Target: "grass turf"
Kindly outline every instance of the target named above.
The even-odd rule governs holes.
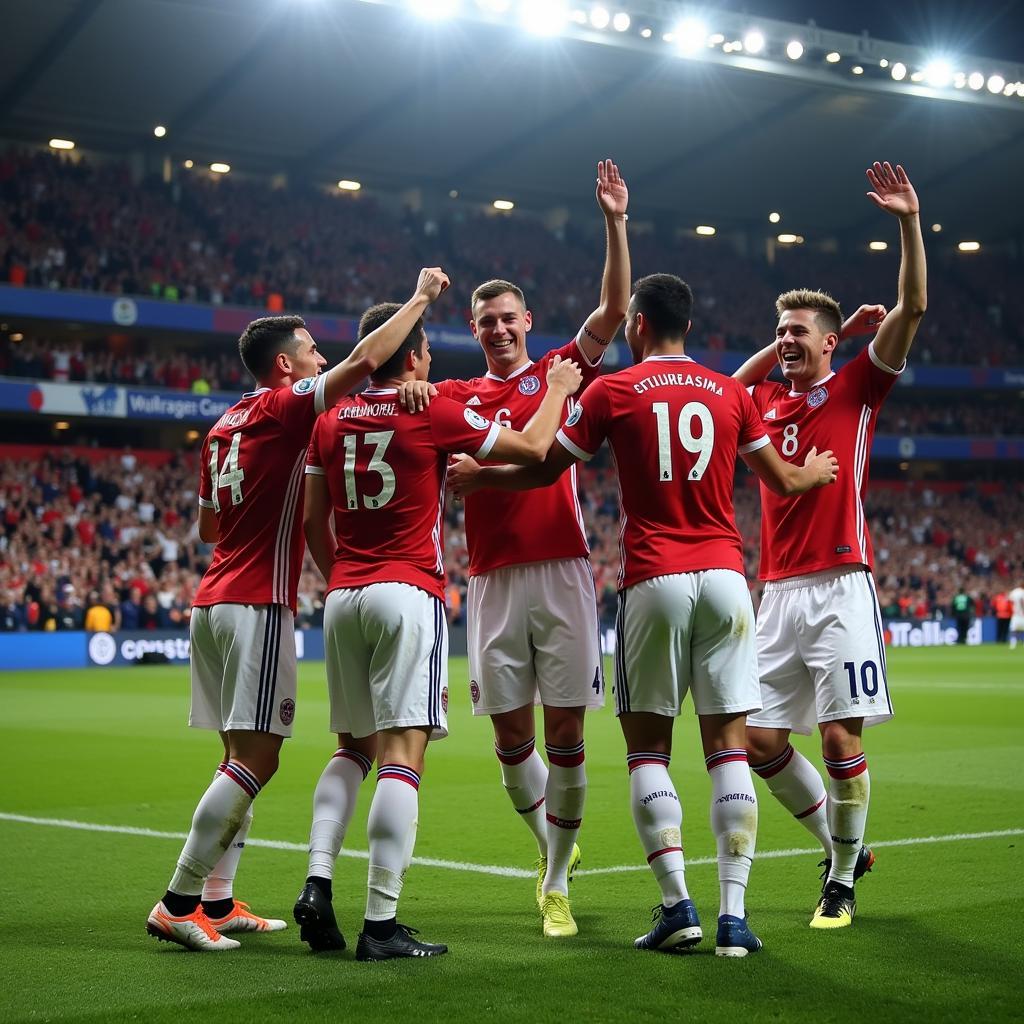
[[[590,787],[581,842],[586,870],[633,864],[637,870],[580,876],[571,893],[581,936],[561,942],[541,938],[531,880],[413,864],[399,917],[452,948],[441,960],[362,965],[345,954],[313,956],[299,941],[294,924],[283,934],[240,937],[245,948],[221,958],[188,953],[145,936],[144,917],[165,887],[181,840],[92,832],[0,820],[0,1021],[179,1020],[188,1014],[234,1021],[365,1016],[412,1021],[619,1021],[630,1018],[800,1022],[807,1021],[1021,1019],[1024,1014],[1021,835],[878,848],[877,869],[859,884],[860,913],[852,930],[816,933],[806,926],[818,892],[816,853],[755,861],[747,900],[753,926],[765,943],[764,952],[737,962],[713,957],[717,886],[714,864],[690,866],[688,881],[708,934],[696,953],[684,956],[638,953],[630,941],[645,930],[658,891],[640,855],[629,812],[623,743],[610,708],[587,718],[587,762]],[[48,673],[9,672],[0,677],[0,812],[181,832],[220,757],[217,738],[185,728],[187,673],[180,666]],[[875,841],[1023,828],[1024,802],[1017,773],[1023,752],[1024,654],[993,648],[892,651],[889,666],[898,719],[866,735],[873,788],[868,838]],[[469,716],[465,660],[452,659],[450,674],[452,736],[429,752],[421,799],[417,857],[528,868],[536,851],[502,791],[487,721]],[[298,718],[278,775],[258,800],[252,838],[303,842],[307,834],[311,791],[331,750],[320,664],[301,668]],[[243,858],[235,891],[260,913],[287,918],[306,871],[303,852],[251,847]],[[677,726],[672,773],[685,808],[684,839],[690,860],[714,856],[707,811],[708,786],[693,717],[687,712]],[[352,947],[361,921],[366,861],[342,857],[334,884],[339,921]],[[760,852],[815,845],[760,785]],[[346,845],[365,851],[366,785]],[[813,739],[796,743],[813,754]]]

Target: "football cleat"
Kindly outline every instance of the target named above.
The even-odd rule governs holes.
[[[829,929],[847,927],[851,925],[856,912],[856,901],[853,888],[834,881],[827,881],[821,898],[810,923],[810,928],[821,929]]]
[[[635,939],[634,944],[635,948],[642,949],[670,951],[692,947],[699,943],[703,936],[697,912],[692,900],[684,899],[670,908],[666,908],[659,904],[653,908],[652,919],[654,926],[648,933]]]
[[[873,869],[876,859],[872,849],[862,845],[859,851],[853,874],[854,883]],[[824,869],[820,877],[822,881],[822,890],[827,883],[832,863],[831,858],[827,858],[817,864]]]
[[[763,946],[761,940],[750,931],[746,918],[740,918],[729,915],[721,915],[718,920],[718,927],[715,954],[722,957],[743,957],[751,953],[761,950]]]
[[[227,951],[239,948],[240,943],[232,939],[222,936],[212,925],[200,904],[191,914],[179,917],[170,914],[161,899],[154,907],[147,920],[146,929],[148,933],[161,941],[173,942],[190,950],[203,951]]]
[[[359,935],[356,951],[356,960],[361,961],[380,961],[397,958],[414,958],[439,956],[448,952],[448,945],[423,943],[413,938],[419,931],[401,924],[397,924],[395,933],[388,939],[382,940],[373,938],[364,932]]]
[[[309,881],[300,893],[293,908],[293,916],[300,929],[300,939],[308,944],[312,951],[344,950],[346,946],[345,940],[338,927],[331,901],[315,883]]]
[[[227,915],[221,918],[209,918],[210,923],[218,933],[224,934],[235,932],[271,932],[284,930],[287,926],[285,920],[275,919],[265,919],[251,912],[248,904],[234,899],[234,905],[232,911]]]
[[[571,937],[578,934],[578,928],[572,916],[567,896],[557,892],[551,892],[542,896],[540,908],[543,924],[543,936],[548,937]]]
[[[547,870],[547,856],[541,856],[536,863],[537,876],[536,887],[536,902],[540,908],[543,898],[543,884]],[[574,875],[582,860],[581,851],[578,844],[574,843],[567,874],[567,881],[572,883]]]

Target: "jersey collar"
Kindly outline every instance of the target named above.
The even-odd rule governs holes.
[[[386,395],[397,395],[397,388],[380,389],[374,388],[367,388],[360,394],[363,396],[370,396],[374,397]]]
[[[253,391],[242,394],[243,399],[251,398],[263,393],[269,392],[274,389],[264,386]]]
[[[835,371],[831,371],[828,375],[814,384],[805,392],[797,392],[790,388],[789,397],[799,397],[807,394],[811,391],[825,383],[835,376]]]
[[[530,362],[511,372],[507,377],[503,378],[489,371],[484,376],[489,379],[504,383],[516,378],[524,373],[534,366],[535,362]]]
[[[644,358],[643,362],[654,361],[684,361],[695,362],[692,358],[684,354],[678,355],[652,355]]]

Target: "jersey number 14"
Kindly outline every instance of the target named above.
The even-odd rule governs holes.
[[[231,505],[238,506],[243,502],[242,484],[245,476],[244,470],[239,465],[239,452],[242,433],[237,431],[232,437],[231,443],[223,463],[219,463],[219,441],[211,440],[209,465],[212,488],[212,500],[215,512],[219,514],[221,510],[219,492],[222,487],[230,488]]]

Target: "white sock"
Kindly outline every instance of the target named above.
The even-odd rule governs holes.
[[[830,778],[828,800],[828,820],[831,829],[834,853],[828,879],[852,888],[854,870],[863,841],[870,795],[870,781],[865,755],[862,753],[853,757],[837,761],[824,759]]]
[[[741,918],[745,917],[744,898],[755,848],[758,819],[757,801],[749,768],[746,751],[742,748],[719,751],[707,757],[706,764],[712,784],[711,809],[711,826],[716,838],[720,887],[720,914]]]
[[[544,813],[545,792],[548,780],[548,767],[535,748],[535,739],[531,738],[528,742],[516,748],[508,749],[495,748],[501,767],[503,785],[510,798],[515,809],[536,839],[540,856],[547,856],[547,828]]]
[[[333,879],[335,863],[356,804],[360,786],[372,767],[372,762],[359,752],[341,747],[332,757],[322,773],[315,790],[313,800],[313,815],[309,843],[309,876]]]
[[[379,766],[378,779],[367,823],[369,851],[368,892],[365,918],[372,921],[388,920],[396,916],[398,901],[402,886],[407,854],[411,852],[410,835],[418,816],[418,791],[420,776],[409,767],[392,763]]]
[[[751,770],[765,781],[772,795],[821,843],[826,858],[832,859],[832,843],[826,808],[826,791],[820,774],[810,761],[788,744],[782,753],[768,762],[750,766]]]
[[[637,752],[627,756],[630,778],[630,802],[634,822],[642,846],[662,893],[662,904],[667,908],[689,897],[685,879],[685,865],[681,838],[682,808],[668,771],[670,755],[650,752]]]
[[[177,866],[168,887],[171,892],[183,895],[200,895],[205,881],[242,825],[253,801],[261,789],[260,783],[245,766],[235,761],[229,761],[215,777],[198,803],[187,839],[178,859]]]
[[[233,899],[233,883],[251,826],[254,814],[250,805],[240,828],[204,883],[202,894],[203,901],[211,902],[224,899]]]
[[[585,769],[584,742],[577,745],[568,749],[546,745],[549,765],[545,797],[547,832],[547,869],[541,893],[557,892],[568,895],[568,869],[581,824],[587,784]]]

